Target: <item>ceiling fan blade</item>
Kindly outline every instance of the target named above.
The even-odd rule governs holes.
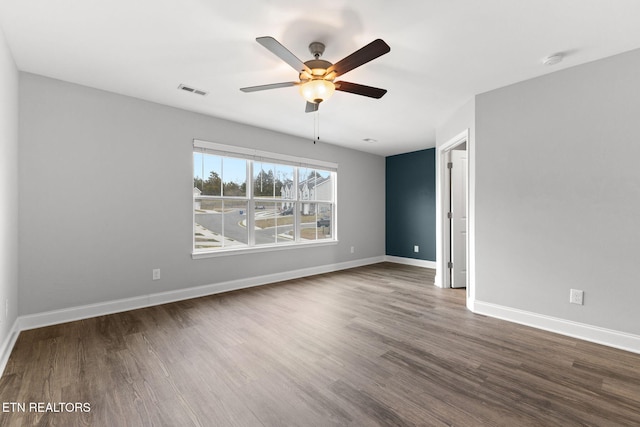
[[[327,69],[327,73],[334,71],[337,76],[344,74],[376,58],[389,52],[391,48],[381,39],[377,39],[372,42],[339,61]]]
[[[374,98],[378,99],[385,95],[387,91],[386,89],[377,88],[343,81],[334,82],[336,90]]]
[[[266,48],[281,59],[288,64],[293,68],[299,73],[303,71],[311,72],[308,66],[307,66],[298,58],[286,48],[282,44],[272,37],[268,36],[256,38],[256,41]]]
[[[299,84],[299,82],[285,82],[281,83],[278,83],[263,85],[248,87],[240,88],[241,91],[246,92],[253,92],[272,89],[294,86],[295,86]]]
[[[318,111],[319,107],[319,103],[315,103],[307,102],[306,104],[305,111],[306,113]]]

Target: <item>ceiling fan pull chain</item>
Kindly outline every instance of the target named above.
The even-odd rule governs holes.
[[[318,111],[315,111],[313,114],[313,143],[316,144],[316,140],[318,136],[317,125],[318,119],[317,115]]]

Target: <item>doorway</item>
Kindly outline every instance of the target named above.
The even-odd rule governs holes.
[[[467,143],[463,142],[447,152],[448,156],[447,167],[448,171],[449,203],[449,210],[447,214],[448,242],[449,252],[447,258],[448,276],[448,287],[455,288],[467,288],[467,282],[467,181],[468,159],[466,147]]]
[[[472,253],[472,234],[469,230],[472,226],[471,186],[470,171],[472,167],[472,148],[468,130],[466,130],[436,149],[437,192],[436,233],[436,253],[437,262],[436,285],[445,288],[466,288],[467,306],[472,309],[474,292],[473,292]]]

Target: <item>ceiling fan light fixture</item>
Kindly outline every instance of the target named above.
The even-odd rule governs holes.
[[[311,71],[312,76],[316,77],[320,77],[325,75],[327,70],[323,68],[312,68]]]
[[[333,82],[321,79],[317,79],[306,82],[300,85],[300,94],[309,102],[318,104],[319,103],[325,101],[331,97],[335,90],[335,86]]]

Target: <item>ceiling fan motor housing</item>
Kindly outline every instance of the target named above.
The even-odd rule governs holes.
[[[311,42],[309,46],[309,50],[312,55],[317,59],[323,54],[325,50],[325,46],[323,43],[319,42]]]
[[[314,59],[305,62],[304,64],[312,71],[311,75],[311,79],[317,79],[321,78],[325,75],[328,68],[333,65],[331,62],[325,60],[319,59]],[[304,72],[300,73],[300,80],[309,80],[308,73]]]

